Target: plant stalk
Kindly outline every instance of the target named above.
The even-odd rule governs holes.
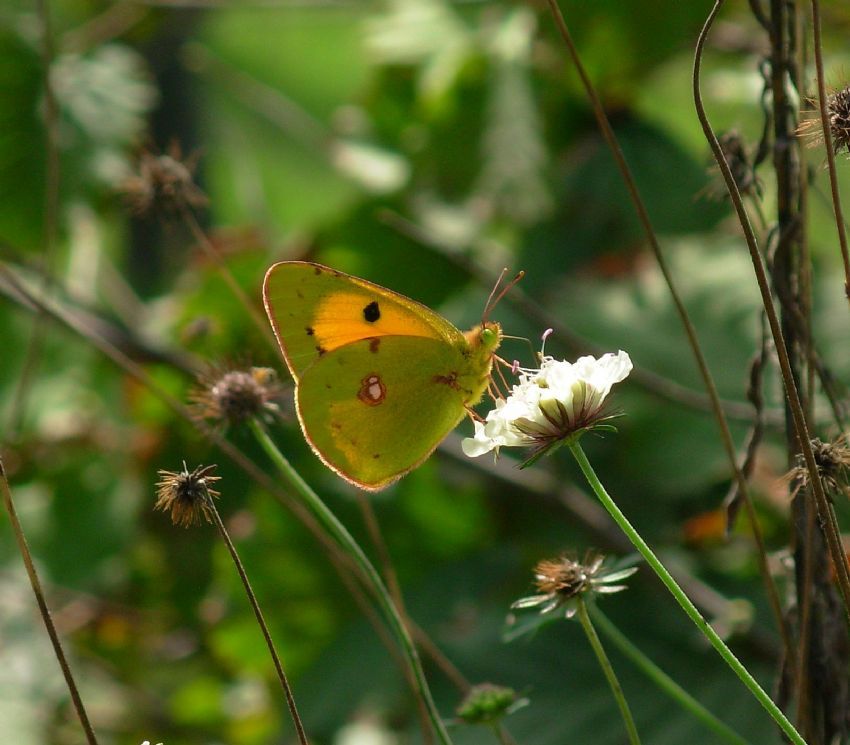
[[[417,693],[425,703],[433,729],[442,745],[451,745],[451,740],[438,711],[427,683],[418,653],[405,625],[380,575],[350,533],[283,455],[271,439],[262,424],[255,419],[250,424],[251,430],[266,453],[281,473],[304,501],[322,525],[335,540],[351,557],[369,581],[379,605],[395,634],[410,667],[416,686]]]
[[[590,486],[602,504],[656,574],[684,611],[722,658],[783,731],[794,745],[806,745],[805,741],[779,708],[727,646],[713,628],[709,625],[653,552],[608,494],[592,467],[579,443],[573,440],[568,445]]]
[[[608,682],[621,714],[631,745],[640,745],[640,739],[632,715],[621,686],[614,670],[598,636],[589,615],[583,598],[579,596],[577,602],[577,614],[584,631]]]

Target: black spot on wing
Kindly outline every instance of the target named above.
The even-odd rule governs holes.
[[[308,336],[313,336],[315,332],[313,328],[310,326],[305,327],[305,329]]]
[[[377,301],[372,301],[363,308],[363,316],[366,321],[370,323],[374,323],[381,317],[381,313],[379,305]]]
[[[320,345],[316,345],[315,349],[319,355],[319,356],[323,356],[325,354],[327,350]]]

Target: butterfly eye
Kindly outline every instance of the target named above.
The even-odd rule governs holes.
[[[497,330],[489,325],[482,328],[480,332],[480,340],[482,345],[486,347],[492,347],[497,345],[499,340],[499,335]]]

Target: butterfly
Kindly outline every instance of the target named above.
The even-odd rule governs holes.
[[[381,490],[421,464],[487,390],[495,351],[503,337],[498,323],[485,321],[465,334],[431,309],[387,288],[313,262],[285,261],[273,265],[266,273],[263,289],[264,305],[284,358],[296,383],[295,400],[298,417],[304,436],[318,457],[338,475],[364,490]]]

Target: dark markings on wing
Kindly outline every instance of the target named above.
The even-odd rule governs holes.
[[[315,332],[313,328],[310,326],[305,327],[305,329],[308,336],[313,336]]]
[[[368,406],[376,406],[382,404],[386,397],[386,387],[380,376],[375,373],[370,373],[362,379],[360,389],[357,395],[358,399]]]
[[[445,375],[440,374],[433,376],[432,380],[437,383],[444,384],[456,390],[460,390],[460,387],[457,381],[459,377],[457,371],[452,371]]]
[[[380,343],[380,337],[375,337],[370,340],[369,347],[369,351],[372,353],[377,353],[379,349]]]
[[[315,348],[319,356],[323,356],[326,352],[327,350],[321,346],[317,344]]]
[[[372,301],[363,308],[363,315],[365,320],[370,323],[374,323],[380,319],[381,313],[379,305],[377,301]]]

